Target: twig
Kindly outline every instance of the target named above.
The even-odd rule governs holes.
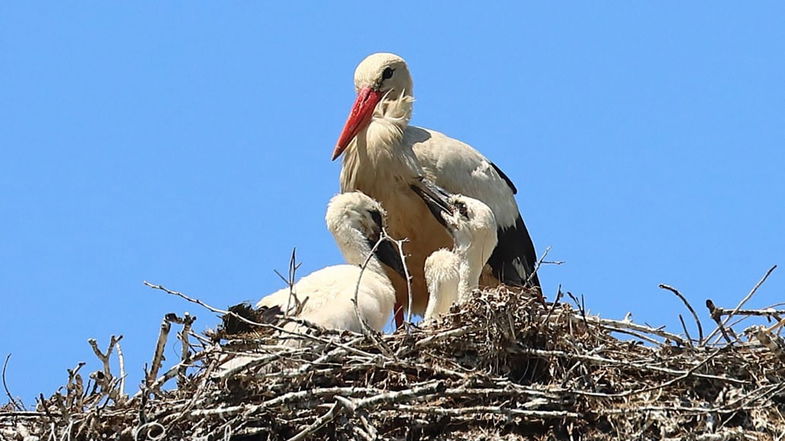
[[[504,408],[500,406],[480,406],[456,408],[446,408],[423,406],[400,405],[396,407],[398,411],[405,411],[435,415],[444,415],[448,416],[465,415],[499,414],[511,417],[528,417],[548,419],[571,418],[575,419],[582,418],[581,414],[576,412],[564,411],[529,410],[510,408]]]
[[[412,398],[436,392],[440,390],[444,389],[444,383],[441,380],[429,382],[403,390],[384,393],[376,395],[353,402],[351,409],[353,411],[363,408],[370,407],[384,403],[396,403],[402,401],[406,401]]]
[[[118,389],[120,397],[125,397],[125,392],[124,392],[126,377],[125,364],[124,357],[119,340],[116,343],[117,350],[118,362],[120,373],[120,380]]]
[[[113,376],[111,373],[110,362],[110,358],[115,346],[123,337],[122,335],[118,336],[112,335],[105,354],[98,348],[97,341],[92,338],[87,340],[97,358],[102,362],[103,369],[102,373],[96,373],[94,379],[101,388],[102,392],[106,394],[111,399],[118,403],[119,399],[118,392],[113,386]]]
[[[279,276],[287,285],[289,289],[289,294],[287,301],[286,309],[283,314],[286,316],[290,315],[290,310],[291,302],[293,298],[297,306],[294,315],[297,315],[301,306],[294,292],[294,288],[296,276],[296,271],[300,268],[301,264],[296,263],[296,248],[293,248],[288,267],[288,278],[281,275],[277,270],[273,270],[275,274]]]
[[[690,371],[677,370],[658,366],[641,364],[637,363],[633,361],[613,359],[554,350],[528,349],[519,349],[518,353],[523,353],[541,356],[555,356],[569,359],[571,358],[581,360],[590,361],[598,364],[617,365],[645,371],[659,372],[674,375],[683,376]],[[748,381],[715,375],[693,373],[694,376],[702,378],[713,379],[740,384],[748,384]]]
[[[313,433],[325,424],[335,418],[340,411],[338,407],[340,403],[345,408],[353,412],[366,407],[370,407],[384,403],[395,403],[431,393],[443,388],[443,383],[440,381],[434,381],[405,390],[389,392],[376,395],[363,399],[355,401],[349,399],[338,395],[335,396],[336,401],[328,412],[319,418],[309,426],[293,437],[288,441],[295,441],[300,440]]]
[[[414,346],[419,349],[425,347],[429,345],[433,342],[446,338],[451,337],[462,336],[471,331],[470,327],[464,325],[464,327],[452,329],[449,329],[440,333],[431,335],[417,341]]]
[[[785,342],[783,342],[782,338],[777,335],[772,333],[763,326],[756,326],[747,330],[746,333],[754,335],[760,343],[769,349],[781,362],[785,362]]]
[[[83,380],[79,372],[82,367],[87,363],[80,361],[74,369],[66,369],[69,377],[66,387],[66,399],[64,404],[63,413],[69,412],[75,405],[82,406],[82,394],[84,390]]]
[[[675,288],[669,285],[665,284],[658,284],[659,288],[670,291],[680,299],[685,305],[692,315],[696,324],[699,333],[698,346],[703,346],[703,331],[702,324],[697,314],[691,305],[685,297]],[[685,327],[685,334],[686,332],[686,325]]]
[[[55,421],[54,419],[55,415],[53,415],[50,411],[46,400],[43,394],[39,392],[39,396],[38,401],[43,409],[50,423],[54,423]]]
[[[278,332],[295,336],[323,343],[340,345],[340,343],[330,341],[311,334],[298,332],[268,323],[262,323],[253,321],[234,312],[221,309],[212,306],[196,298],[192,298],[181,292],[171,290],[163,286],[144,281],[143,283],[150,288],[162,291],[168,294],[179,297],[185,300],[199,305],[212,312],[224,315],[229,315],[245,323],[250,325],[274,330]],[[306,326],[313,329],[321,330],[323,329],[307,321],[289,318],[286,318],[286,320]],[[362,352],[355,348],[349,348],[350,350]]]
[[[777,310],[772,308],[754,309],[740,309],[738,310],[716,306],[715,305],[715,310],[717,314],[721,316],[730,315],[762,316],[767,317],[774,317],[778,316],[785,315],[785,310]]]
[[[328,412],[318,418],[310,425],[294,436],[288,439],[287,441],[299,441],[312,434],[320,428],[325,424],[335,418],[338,414],[342,408],[338,401],[336,401]]]
[[[559,303],[560,299],[563,297],[563,293],[561,289],[561,285],[559,285],[557,289],[557,292],[556,297],[553,302],[544,320],[543,319],[543,323],[547,323]]]
[[[3,364],[2,373],[2,381],[5,392],[13,406],[19,411],[25,411],[24,407],[20,405],[12,395],[9,390],[6,379],[6,371],[7,367],[11,354],[9,353],[6,357]]]
[[[162,375],[154,380],[150,386],[146,388],[147,390],[156,391],[160,389],[164,384],[176,376],[183,365],[190,366],[195,361],[199,360],[208,356],[212,351],[207,350],[197,354],[194,356],[171,367]],[[146,391],[145,389],[140,389],[133,397],[134,399],[143,397]]]
[[[382,354],[389,356],[390,354],[388,350],[382,346],[380,341],[375,337],[374,332],[367,323],[363,316],[359,313],[359,292],[363,275],[368,265],[383,241],[387,240],[391,240],[383,229],[378,239],[368,253],[360,267],[360,271],[355,286],[354,295],[352,300],[355,316],[360,325],[363,335],[373,341]]]
[[[192,325],[197,317],[185,312],[182,318],[179,317],[175,314],[167,314],[167,320],[179,324],[183,326],[182,330],[177,334],[181,342],[181,361],[178,365],[177,375],[178,377],[178,386],[182,387],[185,383],[186,379],[186,372],[189,365],[186,361],[190,361],[189,351],[190,347],[188,337],[191,332]]]
[[[692,345],[693,340],[686,326],[686,324],[683,318],[682,314],[678,314],[678,317],[681,324],[686,337],[690,347],[693,347],[693,343]]]
[[[585,307],[585,300],[583,295],[581,294],[580,302],[577,297],[570,292],[567,292],[568,296],[572,299],[578,309],[580,313],[580,316],[587,330],[589,329]]]
[[[706,365],[707,363],[718,355],[722,349],[722,348],[716,350],[702,361],[691,368],[686,372],[680,376],[667,381],[661,384],[643,388],[641,389],[630,391],[626,393],[617,394],[618,397],[623,397],[642,393],[655,390],[663,389],[678,382],[686,379],[695,374],[698,369]]]
[[[548,246],[540,257],[535,264],[532,273],[528,275],[525,285],[530,286],[533,279],[537,273],[540,267],[544,262],[545,257],[547,256],[552,247]],[[543,292],[542,294],[541,289],[535,289],[539,294],[539,299],[542,304],[546,304]],[[551,262],[548,262],[556,265],[560,265],[564,263],[560,261],[555,261]]]
[[[717,327],[715,331],[718,330],[720,331],[722,336],[726,341],[726,343],[731,344],[733,340],[737,338],[735,334],[732,329],[726,329],[723,325],[723,323],[719,314],[716,313],[717,309],[712,300],[707,298],[706,305],[713,320],[717,323]],[[707,337],[706,341],[707,343],[714,334],[714,332]]]
[[[769,276],[777,267],[777,265],[773,265],[755,285],[750,291],[739,303],[730,314],[729,313],[726,317],[710,335],[705,339],[708,341],[724,326],[737,311],[741,309],[744,304],[753,296],[761,285],[766,281]]]
[[[660,329],[638,324],[630,321],[624,321],[601,318],[597,316],[590,316],[584,317],[579,317],[586,320],[590,323],[599,324],[610,330],[619,330],[616,328],[626,329],[630,329],[659,336],[674,341],[687,347],[685,340],[680,336]]]
[[[406,322],[411,323],[413,297],[411,284],[412,278],[409,271],[408,266],[406,262],[406,257],[403,248],[403,244],[408,241],[405,237],[404,239],[397,240],[391,239],[394,244],[395,244],[399,254],[404,272],[404,276],[406,280],[407,288],[408,304],[407,317]],[[383,234],[388,237],[386,230],[383,230]]]
[[[164,350],[171,327],[171,323],[166,316],[161,323],[160,330],[149,372],[147,373],[145,383],[148,389],[152,386],[156,378],[162,363],[165,359]]]

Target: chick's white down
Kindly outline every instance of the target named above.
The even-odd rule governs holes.
[[[386,215],[379,203],[359,192],[339,194],[332,198],[328,206],[326,220],[328,228],[333,235],[347,263],[327,267],[314,272],[298,280],[291,290],[287,287],[262,298],[256,306],[279,307],[289,314],[326,328],[362,332],[362,326],[355,312],[353,302],[356,289],[359,314],[371,328],[381,331],[386,323],[392,311],[395,299],[394,289],[376,256],[371,257],[364,271],[360,267],[371,252],[373,243],[379,238],[383,226],[376,223]],[[379,214],[375,220],[374,213]]]
[[[447,312],[453,303],[465,301],[473,289],[477,288],[482,270],[497,242],[497,225],[492,210],[481,201],[461,195],[453,195],[447,201],[452,208],[452,213],[443,212],[439,214],[444,220],[447,228],[453,237],[454,245],[451,250],[441,249],[434,252],[426,260],[424,266],[425,277],[429,291],[429,298],[424,319],[429,320]]]

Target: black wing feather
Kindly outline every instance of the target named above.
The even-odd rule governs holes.
[[[498,229],[498,243],[488,261],[496,278],[507,285],[540,287],[538,276],[534,272],[537,259],[534,245],[522,218],[518,215],[515,225]],[[518,259],[524,270],[524,274],[520,274],[513,262]]]
[[[517,189],[513,183],[509,178],[497,165],[492,162],[489,162],[490,164],[499,175],[507,184],[510,188],[513,194],[517,194]]]

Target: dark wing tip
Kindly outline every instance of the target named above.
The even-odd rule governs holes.
[[[492,162],[489,162],[490,164],[499,175],[506,183],[510,188],[513,194],[517,194],[517,189],[513,182],[509,179],[509,178],[498,166]]]
[[[536,263],[536,254],[532,240],[519,214],[515,225],[498,228],[498,243],[488,261],[496,278],[506,284],[516,286],[525,286],[540,287],[540,280],[534,271]],[[523,266],[523,274],[518,270],[518,266]],[[516,259],[520,265],[515,265]]]

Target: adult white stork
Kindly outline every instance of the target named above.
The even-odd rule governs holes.
[[[481,201],[461,195],[451,195],[444,200],[445,204],[424,194],[424,199],[434,215],[449,231],[454,241],[453,250],[441,249],[436,251],[427,258],[424,265],[424,271],[429,293],[429,298],[424,319],[431,319],[448,311],[452,303],[466,301],[472,290],[479,286],[479,281],[483,268],[497,244],[497,224],[491,209]]]
[[[361,317],[371,328],[381,331],[387,322],[395,301],[394,288],[382,267],[382,263],[403,272],[403,265],[398,250],[386,239],[380,241],[363,272],[361,266],[371,253],[383,232],[386,213],[378,202],[359,192],[338,194],[330,200],[326,215],[326,222],[348,264],[329,266],[305,276],[295,283],[291,291],[294,298],[290,298],[290,288],[285,288],[264,297],[257,303],[258,307],[279,308],[283,311],[289,310],[289,314],[326,328],[362,332],[362,326],[354,309],[353,300],[357,289],[358,309]]]
[[[517,191],[513,183],[500,169],[471,146],[438,132],[409,125],[413,102],[412,81],[406,62],[396,54],[378,53],[365,58],[356,68],[354,79],[357,97],[332,155],[333,160],[343,153],[344,157],[340,178],[341,191],[360,190],[379,201],[390,213],[388,221],[393,236],[409,238],[407,263],[412,276],[413,312],[421,314],[425,311],[428,296],[424,273],[424,261],[434,250],[451,246],[452,241],[448,233],[428,211],[425,205],[412,189],[422,186],[422,179],[433,182],[451,193],[462,194],[482,201],[491,208],[498,224],[498,243],[488,261],[494,279],[507,284],[539,286],[539,279],[534,271],[536,259],[534,246],[520,214],[514,196]],[[396,287],[397,300],[400,305],[407,305],[405,281],[389,272]],[[493,284],[492,278],[483,277],[483,285]]]

